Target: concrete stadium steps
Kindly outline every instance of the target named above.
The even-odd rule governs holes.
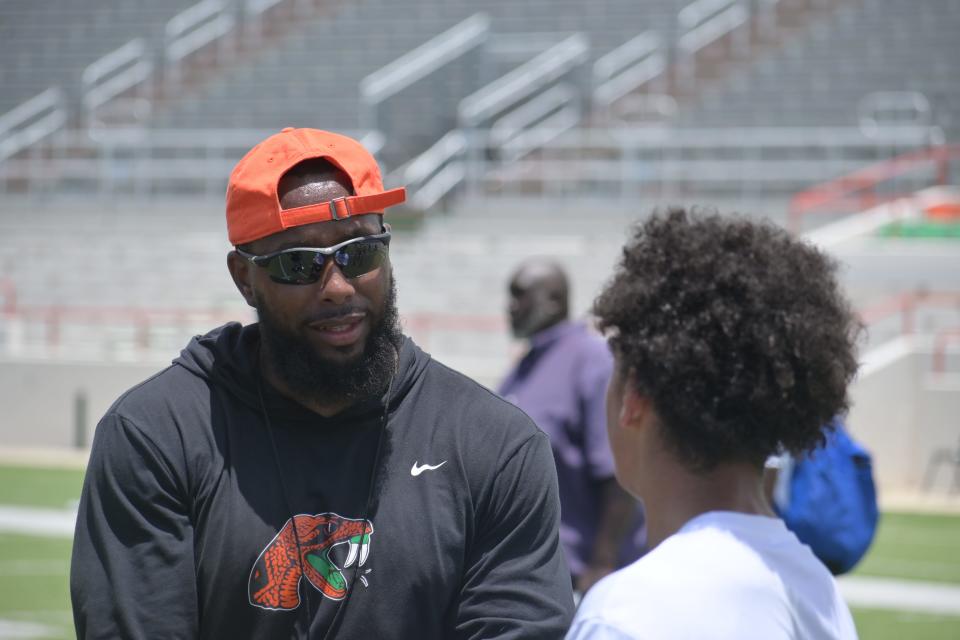
[[[225,266],[226,241],[221,202],[183,199],[149,203],[119,201],[109,208],[69,202],[9,202],[0,221],[0,270],[14,285],[21,320],[0,322],[0,345],[15,345],[18,357],[166,362],[192,336],[230,319],[248,321],[254,317],[236,291]],[[398,228],[390,251],[398,284],[398,304],[405,330],[439,359],[480,379],[485,384],[494,386],[520,348],[509,337],[505,316],[507,281],[521,260],[539,255],[560,261],[571,277],[573,316],[583,317],[612,271],[631,225],[647,217],[655,207],[705,203],[600,199],[466,198],[453,212],[430,214],[417,229]],[[828,249],[841,262],[840,281],[857,309],[888,305],[892,294],[923,289],[930,291],[950,290],[955,282],[950,267],[960,255],[957,241],[914,241],[870,236],[846,240]],[[721,211],[783,222],[786,201],[711,201]],[[957,309],[939,307],[916,313],[915,326],[926,329],[957,325]],[[864,350],[898,335],[903,319],[895,313],[877,323],[865,337]],[[0,311],[8,303],[0,286]]]
[[[641,4],[628,0],[600,0],[591,3],[541,0],[517,3],[506,0],[417,0],[409,3],[390,0],[364,0],[347,4],[334,12],[305,21],[302,27],[252,59],[223,70],[203,86],[163,108],[155,117],[155,126],[184,128],[245,126],[277,128],[291,124],[345,129],[358,128],[358,82],[366,75],[479,11],[489,14],[494,34],[561,33],[583,31],[591,38],[594,58],[649,28],[672,30],[676,12],[686,3],[680,0],[655,0]],[[445,76],[436,84],[417,89],[425,98],[410,112],[411,121],[436,120],[438,125],[428,141],[432,142],[454,124],[456,103],[506,70],[492,62]]]
[[[0,270],[14,285],[21,320],[0,322],[0,342],[18,357],[121,361],[169,361],[192,335],[230,319],[248,321],[254,317],[236,291],[225,266],[228,247],[220,202],[183,200],[151,203],[118,201],[107,209],[64,201],[53,203],[12,203],[0,220]],[[531,256],[553,256],[569,270],[572,282],[574,315],[582,317],[611,270],[635,211],[631,203],[600,203],[588,209],[559,202],[519,200],[469,202],[455,213],[430,215],[417,230],[397,230],[391,253],[398,284],[398,306],[406,332],[442,361],[494,387],[517,352],[505,322],[507,280],[520,261]],[[0,311],[6,304],[0,287]]]
[[[960,110],[960,85],[957,81],[956,60],[960,59],[960,4],[950,0],[863,0],[840,7],[834,15],[822,17],[778,52],[756,60],[733,74],[725,81],[706,87],[695,104],[682,108],[677,120],[681,124],[701,126],[811,126],[854,125],[858,123],[858,104],[865,95],[879,91],[920,91],[931,101],[935,118],[947,128],[949,139],[960,139],[960,121],[955,117]]]
[[[39,2],[24,0],[5,0],[0,8],[0,81],[0,115],[51,86],[62,86],[71,102],[78,102],[81,85],[81,73],[86,66],[135,37],[142,37],[154,45],[161,42],[166,22],[183,9],[193,4],[195,0],[166,0],[160,3],[149,0],[85,0],[82,4],[71,0],[46,0]]]
[[[0,269],[15,284],[18,304],[29,306],[93,306],[201,309],[242,304],[226,271],[224,255],[230,248],[225,236],[222,205],[205,200],[149,206],[117,203],[111,210],[96,210],[87,205],[58,204],[35,207],[27,203],[14,204],[0,221]],[[583,276],[584,302],[577,307],[585,310],[594,284],[606,276],[631,216],[628,207],[606,207],[603,216],[592,213],[587,227],[578,209],[519,202],[500,204],[475,204],[454,215],[434,214],[416,231],[397,230],[392,252],[405,308],[414,313],[500,314],[504,303],[491,300],[491,291],[500,295],[516,262],[531,255],[553,255]]]
[[[139,202],[128,206],[98,207],[85,203],[32,204],[28,202],[7,202],[0,225],[0,273],[14,283],[18,305],[36,307],[119,307],[203,309],[237,303],[235,289],[226,272],[224,256],[229,247],[223,229],[222,211],[209,206],[207,210],[192,200],[187,206],[150,207]]]

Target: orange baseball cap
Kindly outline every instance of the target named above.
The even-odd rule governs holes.
[[[258,144],[241,159],[231,172],[226,195],[226,214],[229,240],[235,247],[296,226],[318,222],[343,219],[351,216],[383,212],[385,208],[405,202],[406,194],[404,187],[384,191],[379,168],[375,159],[358,141],[342,135],[314,129],[288,127]],[[324,158],[339,168],[349,177],[355,195],[295,208],[281,209],[277,189],[281,177],[298,163],[313,158]]]

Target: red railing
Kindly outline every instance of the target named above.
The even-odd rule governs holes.
[[[935,335],[933,343],[933,364],[932,366],[934,373],[941,374],[945,372],[946,368],[946,354],[948,346],[951,342],[956,342],[960,343],[960,327],[952,327],[938,331]]]
[[[115,306],[94,307],[88,306],[49,305],[45,306],[22,306],[4,309],[4,315],[9,319],[14,317],[27,322],[39,322],[46,329],[46,344],[50,347],[60,346],[63,326],[67,324],[102,325],[125,325],[133,328],[137,347],[145,349],[149,347],[151,330],[160,327],[169,327],[182,330],[201,324],[214,326],[233,320],[248,320],[235,311],[211,309],[169,309]]]
[[[60,347],[64,324],[129,326],[133,329],[135,345],[141,349],[149,349],[151,332],[158,328],[172,328],[178,330],[186,330],[199,325],[212,327],[231,321],[249,322],[254,320],[254,313],[236,309],[186,308],[151,308],[127,306],[19,305],[17,299],[16,287],[10,279],[3,277],[0,281],[0,315],[5,318],[37,323],[44,328],[46,347]],[[408,332],[418,337],[423,347],[428,347],[430,337],[444,332],[470,334],[506,334],[508,328],[505,318],[500,315],[469,315],[428,312],[402,314],[401,319]]]
[[[787,220],[788,228],[795,232],[801,231],[804,216],[817,212],[837,212],[863,210],[913,193],[880,193],[878,187],[884,182],[904,176],[925,166],[934,166],[937,174],[930,186],[946,184],[949,180],[951,162],[956,158],[960,158],[960,145],[944,145],[907,153],[869,166],[844,176],[815,186],[797,194],[790,201]]]
[[[2,305],[0,305],[0,309],[4,315],[11,315],[17,310],[17,302],[16,287],[13,281],[8,278],[0,278],[0,296],[2,296]]]
[[[915,332],[915,321],[917,312],[922,309],[955,309],[960,313],[960,291],[946,291],[934,292],[916,291],[896,295],[869,306],[860,311],[860,315],[865,325],[869,326],[885,319],[899,315],[901,319],[901,334],[911,334]]]
[[[15,285],[8,279],[0,279],[0,313],[7,319],[17,318],[27,321],[37,321],[46,328],[46,346],[55,347],[60,346],[62,329],[65,324],[113,325],[125,325],[133,327],[136,347],[149,349],[151,332],[158,327],[186,330],[200,325],[212,327],[232,320],[248,322],[253,320],[253,313],[235,309],[148,308],[125,306],[113,306],[109,307],[52,305],[48,306],[18,306]],[[936,309],[943,310],[955,309],[960,315],[960,291],[916,291],[894,295],[859,310],[860,317],[867,326],[900,316],[900,334],[913,334],[916,329],[916,316],[920,311]],[[504,315],[473,315],[430,312],[420,312],[402,315],[402,321],[407,331],[426,347],[431,337],[446,332],[456,334],[492,334],[507,335],[509,328]],[[941,340],[950,342],[958,337],[946,332]]]

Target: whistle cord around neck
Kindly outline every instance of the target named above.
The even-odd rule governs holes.
[[[274,434],[273,425],[264,398],[262,376],[258,366],[256,378],[257,390],[261,411],[267,431],[279,480],[284,505],[290,517],[301,575],[305,578],[306,574],[304,569],[302,547],[296,525],[295,514],[289,497],[290,493],[285,482],[279,451]],[[399,366],[400,356],[399,351],[395,349],[395,359],[394,369],[389,380],[382,410],[376,447],[363,514],[363,521],[368,522],[381,458],[384,438],[389,424],[389,409],[395,380]],[[331,622],[321,640],[329,640],[342,619],[342,615],[352,594],[359,575],[360,563],[356,562],[345,597],[339,602]],[[304,596],[307,613],[306,640],[310,640],[310,627],[313,620],[310,587],[305,587]],[[256,362],[261,362],[258,345]]]

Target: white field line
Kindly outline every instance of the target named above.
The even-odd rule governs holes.
[[[857,576],[843,576],[838,581],[842,595],[849,606],[880,609],[887,609],[945,615],[960,615],[960,585],[943,584],[883,578],[873,578]]]
[[[38,623],[0,619],[0,638],[7,639],[17,639],[46,638],[55,637],[59,629]]]
[[[73,537],[77,513],[73,510],[49,509],[15,506],[0,506],[0,532],[53,537]]]

